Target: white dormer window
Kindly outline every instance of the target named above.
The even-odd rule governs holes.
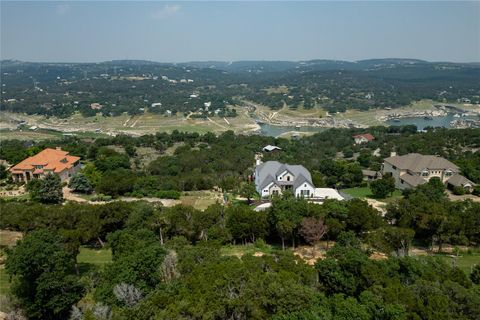
[[[429,175],[429,171],[426,169],[422,171],[421,174],[422,177],[428,177]]]
[[[453,174],[452,170],[448,169],[445,171],[445,176],[447,176],[447,177],[452,175]]]
[[[290,181],[290,176],[287,176],[287,181]]]

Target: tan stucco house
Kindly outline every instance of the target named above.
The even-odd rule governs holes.
[[[445,185],[450,186],[462,187],[471,192],[476,184],[459,174],[459,167],[447,160],[441,157],[433,155],[424,155],[416,153],[412,153],[400,156],[395,155],[385,159],[382,166],[382,175],[390,174],[394,177],[397,188],[402,190],[415,187],[427,182],[434,177],[438,177]]]

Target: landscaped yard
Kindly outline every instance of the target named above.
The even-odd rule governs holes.
[[[368,187],[359,187],[355,188],[351,188],[339,190],[342,192],[351,196],[355,198],[365,198],[374,199],[383,202],[388,203],[402,197],[402,194],[400,190],[395,190],[392,195],[384,199],[378,199],[374,198],[370,188]]]

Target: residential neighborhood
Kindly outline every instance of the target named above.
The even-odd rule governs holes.
[[[0,0],[0,320],[480,320],[480,1],[390,1],[135,1],[131,0],[85,1]]]

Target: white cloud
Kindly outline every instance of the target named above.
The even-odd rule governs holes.
[[[173,15],[177,13],[181,8],[181,6],[177,5],[165,5],[164,7],[150,14],[153,19],[162,19]]]
[[[62,16],[70,12],[70,5],[65,3],[61,3],[63,4],[58,4],[56,7],[56,12],[57,14]]]

